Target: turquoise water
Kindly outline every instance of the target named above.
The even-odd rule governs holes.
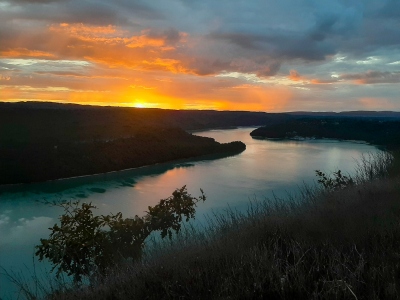
[[[79,199],[83,201],[91,202],[97,206],[99,214],[122,212],[125,217],[143,214],[149,205],[156,205],[160,199],[168,197],[177,188],[187,185],[189,193],[198,197],[200,187],[204,190],[208,200],[198,205],[196,220],[205,221],[204,214],[226,209],[229,203],[230,208],[246,209],[249,199],[271,197],[273,191],[278,196],[294,191],[304,183],[313,183],[315,176],[314,170],[318,169],[329,172],[339,169],[351,173],[355,166],[355,160],[365,153],[373,153],[380,150],[370,145],[359,143],[324,140],[292,141],[280,141],[258,140],[250,137],[251,127],[228,130],[215,130],[195,133],[198,135],[211,137],[220,142],[243,141],[248,148],[240,154],[224,158],[189,161],[183,161],[100,175],[34,184],[0,188],[0,265],[10,272],[16,273],[28,280],[33,271],[33,263],[34,245],[39,243],[40,238],[48,237],[49,232],[48,228],[53,226],[62,212],[60,208],[47,205],[43,201]],[[16,289],[4,276],[0,274],[0,298],[9,299],[17,298]],[[36,272],[41,276],[49,266],[43,263],[35,262]]]

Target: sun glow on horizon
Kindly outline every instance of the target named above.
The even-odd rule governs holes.
[[[137,108],[160,108],[160,104],[158,103],[147,102],[147,101],[139,99],[135,99],[135,101],[129,105],[129,106]]]
[[[231,5],[229,10],[211,0],[201,9],[196,5],[182,5],[181,1],[174,1],[155,3],[144,1],[138,10],[136,5],[118,1],[84,1],[86,10],[81,10],[80,1],[71,1],[66,7],[63,1],[47,0],[0,0],[1,16],[0,36],[4,37],[0,44],[0,102],[32,101],[70,103],[88,105],[187,110],[236,110],[276,112],[309,110],[318,111],[366,110],[371,108],[381,110],[400,110],[398,87],[400,80],[399,42],[397,30],[392,30],[394,19],[386,13],[391,10],[397,16],[400,10],[393,0],[375,1],[383,3],[378,7],[373,1],[362,7],[338,0],[305,7],[297,1],[287,0],[297,8],[288,12],[286,5],[276,1],[267,11],[264,5],[250,1]],[[332,17],[324,12],[332,10],[339,21],[328,33],[323,24],[330,24]],[[348,36],[357,36],[358,47],[354,47],[354,41]],[[204,26],[204,20],[219,20],[208,25]],[[49,8],[60,12],[60,14],[47,13]],[[299,19],[299,12],[309,17]],[[349,19],[349,12],[359,17]],[[371,32],[371,23],[377,28]],[[385,32],[385,38],[381,38],[381,32]],[[376,16],[367,12],[376,11]]]

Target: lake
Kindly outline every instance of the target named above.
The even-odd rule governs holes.
[[[211,137],[219,142],[242,141],[247,145],[247,149],[238,155],[215,159],[200,159],[193,161],[182,161],[99,175],[34,184],[5,187],[0,187],[0,265],[6,269],[28,279],[33,271],[33,263],[34,245],[39,243],[40,238],[47,238],[50,232],[48,228],[54,225],[62,211],[59,207],[53,207],[43,203],[45,201],[55,201],[75,199],[90,202],[98,207],[97,213],[104,214],[122,212],[125,218],[143,214],[149,205],[156,205],[160,199],[168,197],[177,188],[187,185],[188,191],[194,196],[200,195],[199,188],[203,189],[207,197],[207,201],[198,205],[196,219],[201,222],[205,220],[205,215],[214,212],[222,211],[228,207],[240,209],[246,209],[250,199],[256,198],[260,200],[271,197],[273,192],[280,197],[295,191],[304,183],[312,184],[315,180],[315,170],[319,169],[326,172],[331,172],[340,169],[345,173],[353,173],[357,161],[363,153],[374,153],[380,151],[376,147],[361,143],[327,140],[317,140],[297,141],[281,140],[277,141],[253,139],[249,134],[254,128],[240,128],[228,130],[214,130],[194,133],[198,135]],[[16,298],[15,287],[0,273],[0,299]],[[46,264],[35,262],[37,273],[42,274]]]

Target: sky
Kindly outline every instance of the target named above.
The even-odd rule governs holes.
[[[186,109],[243,110],[272,112],[305,111],[400,110],[400,0],[201,0],[18,0],[0,0],[0,102],[30,101],[48,101],[79,104]]]

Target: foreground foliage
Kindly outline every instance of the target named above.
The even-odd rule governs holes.
[[[148,256],[127,268],[118,268],[91,286],[51,294],[51,299],[256,299],[400,299],[400,266],[398,259],[400,244],[400,183],[398,179],[382,179],[359,186],[354,186],[321,195],[317,190],[303,190],[302,195],[290,202],[277,199],[275,204],[260,202],[252,204],[247,213],[231,211],[224,215],[218,215],[211,219],[205,231],[191,230],[181,233],[171,246],[163,243]]]
[[[165,239],[146,249],[141,258],[133,263],[109,269],[105,274],[95,277],[89,286],[53,285],[47,292],[48,299],[212,299],[400,299],[400,265],[399,261],[400,237],[400,178],[399,151],[392,156],[381,156],[379,161],[364,161],[353,177],[355,184],[332,190],[326,189],[321,181],[320,188],[304,188],[290,198],[251,202],[247,213],[229,211],[225,214],[214,215],[201,230],[190,227],[183,230],[171,240]],[[37,299],[33,293],[26,293],[27,299]],[[326,179],[335,181],[335,173],[332,178],[325,174]]]
[[[105,275],[109,267],[128,259],[136,260],[140,257],[146,238],[153,232],[160,231],[162,239],[167,236],[171,239],[173,232],[180,232],[182,221],[194,218],[196,204],[200,201],[206,201],[203,190],[198,198],[192,196],[187,192],[186,185],[181,188],[175,190],[169,198],[163,199],[153,207],[149,206],[145,216],[132,218],[124,218],[120,212],[114,215],[105,215],[95,216],[93,211],[96,207],[90,203],[69,202],[60,204],[64,209],[64,214],[59,217],[60,225],[56,224],[51,229],[50,239],[41,239],[41,244],[37,246],[36,254],[40,260],[47,259],[54,265],[53,270],[58,267],[57,274],[64,272],[73,276],[76,282],[81,281],[83,276]]]
[[[355,184],[354,180],[349,176],[343,175],[341,171],[342,170],[339,170],[335,172],[333,172],[333,177],[329,177],[328,175],[323,172],[319,170],[315,170],[317,178],[318,176],[318,180],[317,182],[322,185],[325,190],[329,191],[333,191],[343,189],[347,187],[351,186]]]

